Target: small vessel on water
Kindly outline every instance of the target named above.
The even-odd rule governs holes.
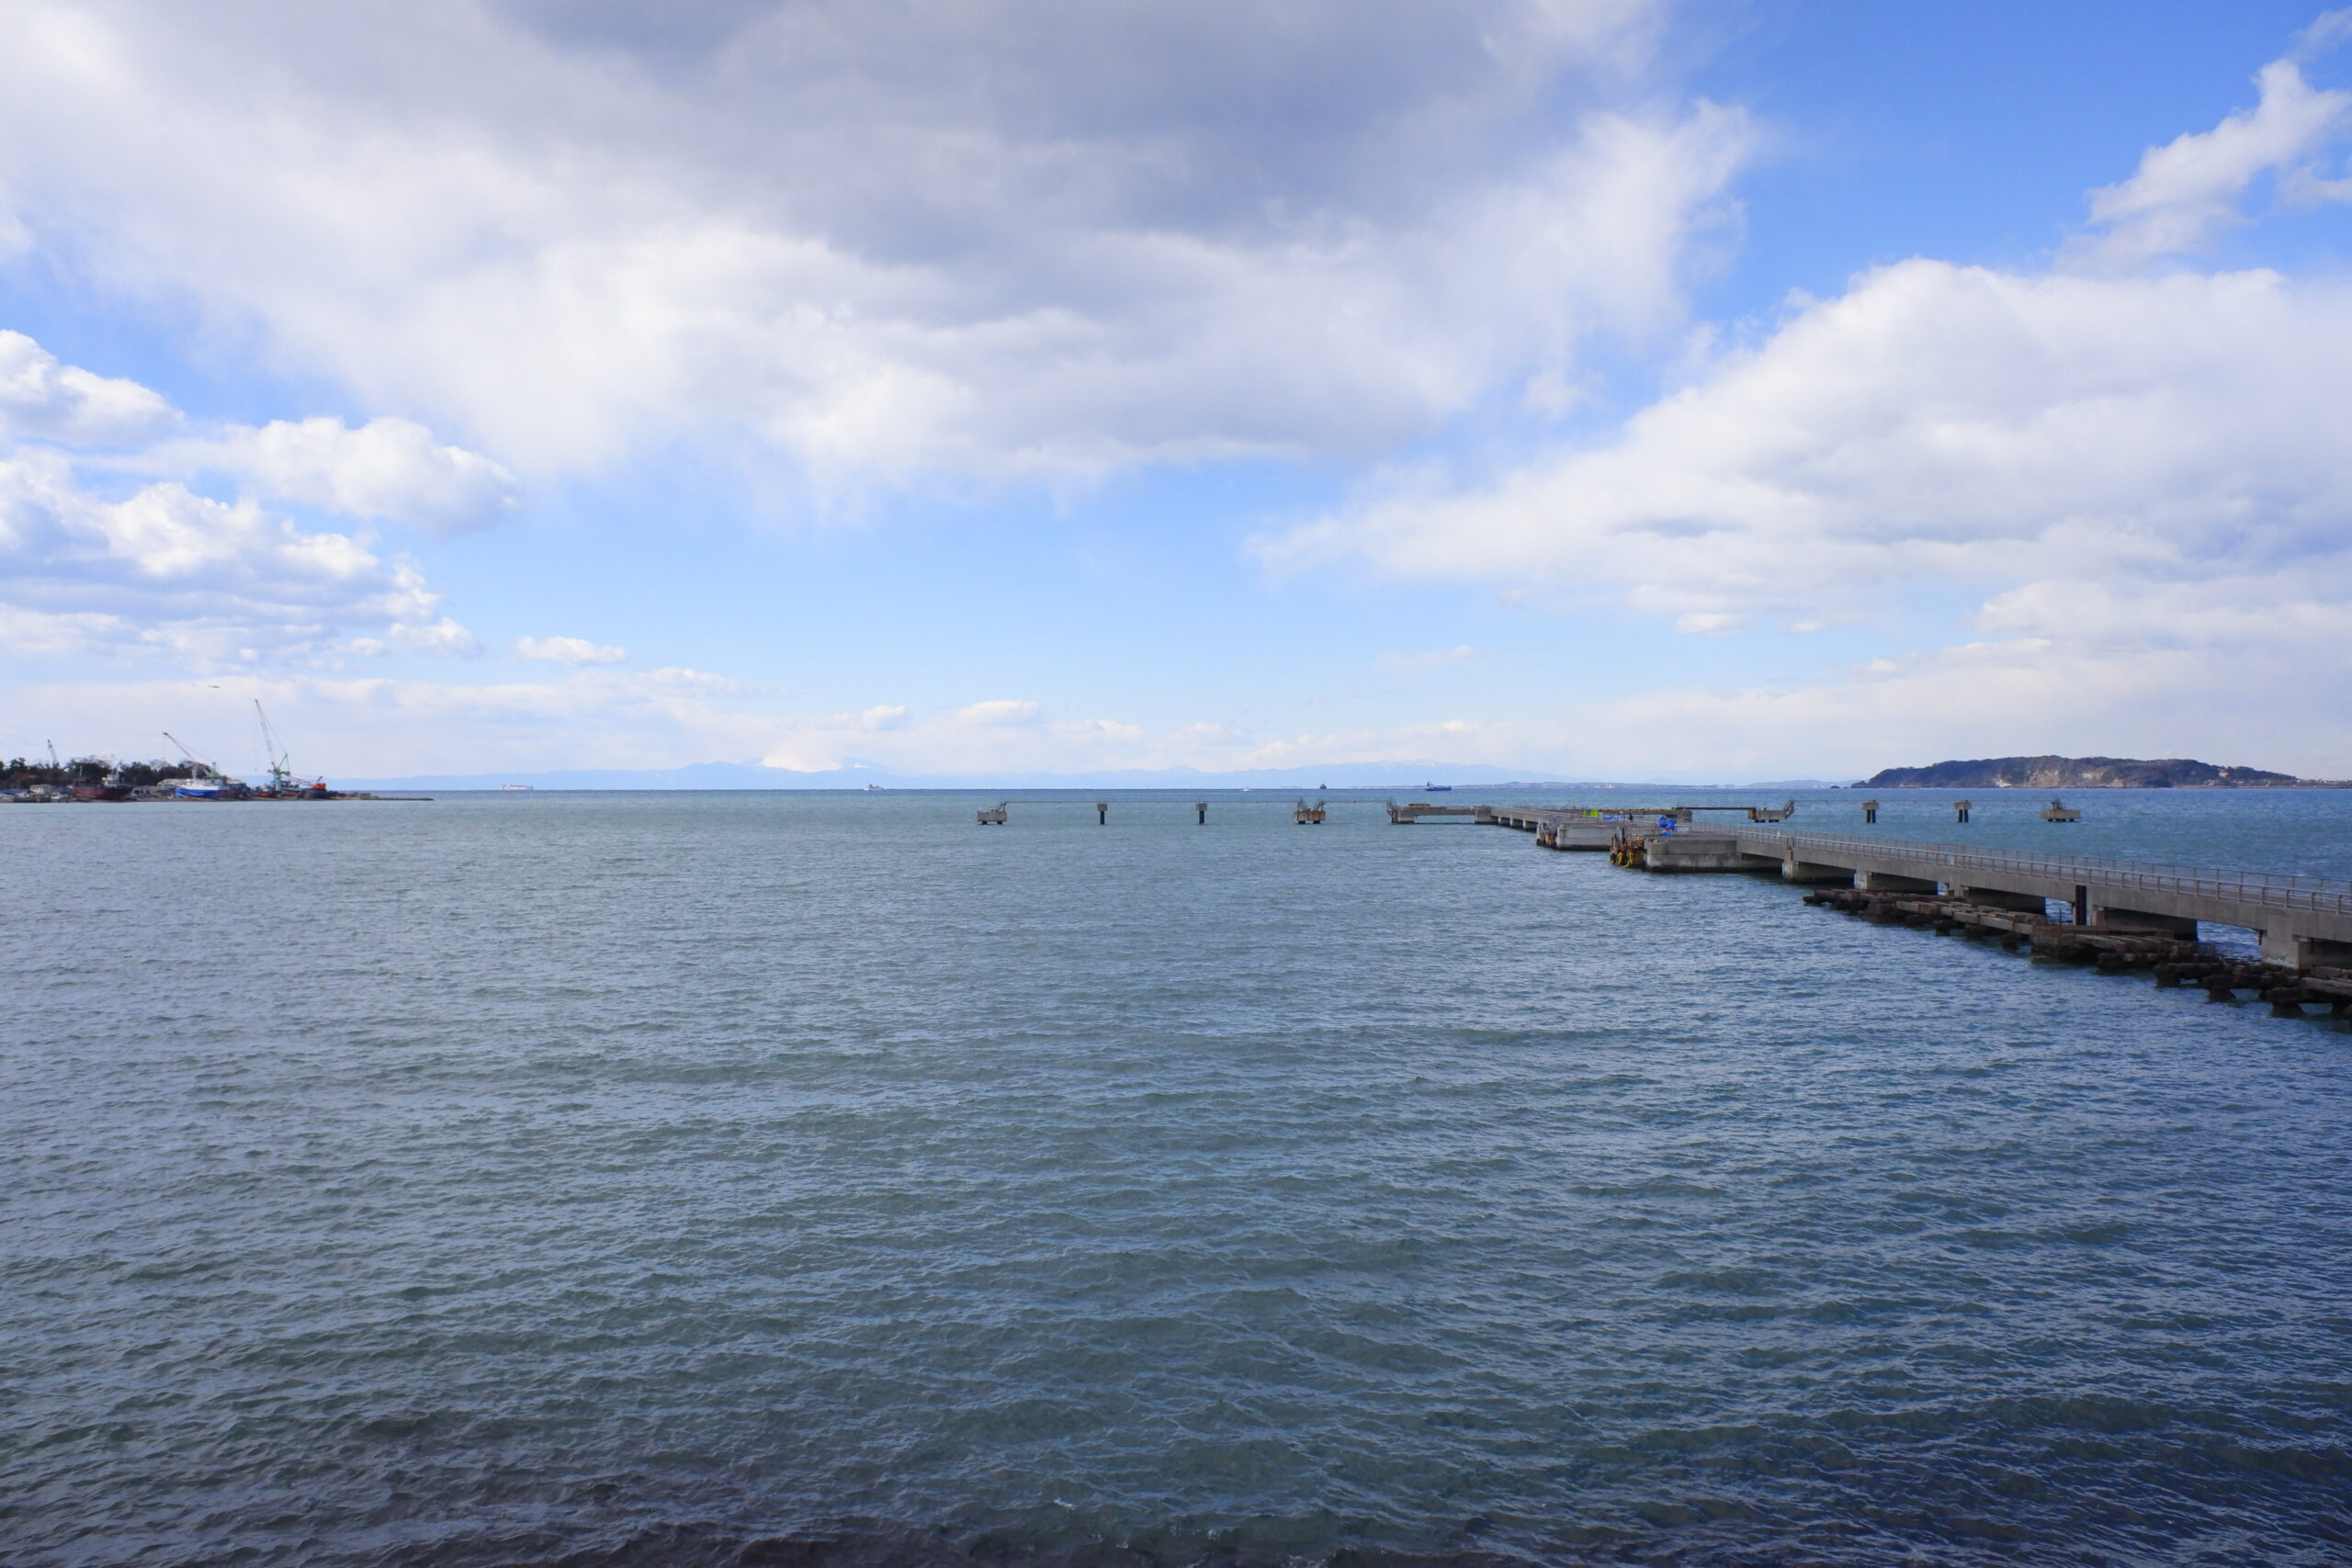
[[[185,774],[162,781],[159,788],[168,788],[170,798],[182,799],[216,800],[242,797],[252,795],[249,786],[230,778],[215,764],[199,757],[184,742],[166,730],[164,736],[180,750],[187,767]]]
[[[536,786],[526,784],[506,784],[500,786],[501,792],[519,792],[523,793],[533,792]]]
[[[1424,792],[1447,792],[1452,790],[1453,786],[1425,782]]]

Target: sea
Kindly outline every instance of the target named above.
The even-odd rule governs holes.
[[[31,1565],[676,1565],[2342,1564],[2352,1562],[2352,1032],[1838,913],[1767,877],[1652,875],[1460,820],[1391,826],[1375,792],[1331,790],[1326,825],[1295,825],[1292,792],[1023,794],[984,828],[985,795],[923,792],[443,795],[426,801],[128,804],[0,810],[0,1563]],[[1934,792],[1891,792],[1869,829],[1851,791],[1802,796],[1793,828],[2352,876],[2352,790],[2084,791],[2081,824],[2041,822],[2041,796],[1979,791],[1966,827]],[[1765,798],[1559,789],[1508,796],[1579,805]]]

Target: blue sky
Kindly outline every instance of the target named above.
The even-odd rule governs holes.
[[[513,4],[347,11],[285,6],[19,5],[0,24],[0,747],[152,754],[167,727],[245,769],[256,695],[309,765],[340,776],[865,760],[910,774],[1474,763],[1563,777],[1837,777],[1949,756],[2049,751],[2198,756],[2335,777],[2352,774],[2352,442],[2344,441],[2352,28],[2308,6],[1774,4],[1192,6]]]

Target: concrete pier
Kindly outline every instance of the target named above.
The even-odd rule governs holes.
[[[2256,931],[2265,963],[2301,970],[2352,969],[2352,885],[2318,878],[2129,863],[2080,856],[1988,850],[1803,831],[1772,826],[1773,809],[1728,808],[1750,816],[1750,825],[1694,825],[1694,808],[1487,807],[1475,807],[1476,821],[1529,831],[1546,848],[1607,850],[1615,863],[1662,873],[1745,872],[1777,874],[1787,883],[1959,898],[1973,907],[2039,918],[2052,902],[2067,908],[2073,926],[2194,942],[2200,921]]]
[[[1412,825],[1424,817],[1470,817],[1481,822],[1489,821],[1488,807],[1442,805],[1418,801],[1399,805],[1392,800],[1385,804],[1390,822],[1395,825]]]
[[[1649,869],[1742,869],[1785,873],[1792,860],[1820,876],[1846,870],[1859,890],[1962,891],[1975,901],[2029,909],[2048,899],[2069,907],[2084,925],[2195,938],[2198,922],[2207,921],[2256,931],[2265,961],[2294,967],[2352,966],[2352,887],[2317,878],[2143,864],[2078,856],[1981,850],[1775,829],[1693,829],[1651,840],[1645,846]]]

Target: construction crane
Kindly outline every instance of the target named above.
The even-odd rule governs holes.
[[[293,774],[290,768],[290,754],[285,750],[261,704],[255,698],[254,705],[269,761],[269,792],[274,795],[289,795],[301,794],[322,795],[328,790],[324,778],[304,778]]]
[[[199,779],[208,777],[217,779],[225,777],[214,764],[199,757],[184,742],[166,730],[164,737],[172,742],[194,771],[193,776]]]
[[[298,780],[291,774],[288,755],[285,752],[258,699],[254,699],[268,764],[269,792],[275,795],[292,794],[296,787],[306,785],[306,781]]]

